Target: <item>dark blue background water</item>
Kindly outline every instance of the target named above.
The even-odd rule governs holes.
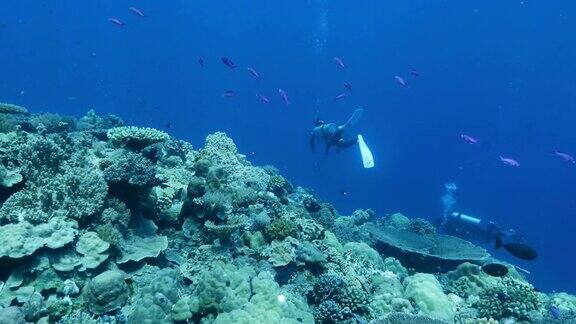
[[[223,129],[256,164],[275,164],[293,183],[312,188],[323,199],[334,203],[343,214],[358,208],[372,208],[380,215],[400,211],[412,217],[437,218],[442,210],[439,198],[447,181],[455,181],[459,185],[458,198],[461,210],[520,230],[541,253],[539,260],[530,263],[513,260],[500,252],[496,254],[532,271],[530,278],[540,289],[576,292],[576,281],[573,276],[576,254],[574,250],[576,166],[565,163],[551,153],[556,149],[576,153],[576,134],[574,130],[576,95],[576,5],[571,1],[384,1],[207,1],[141,1],[3,0],[0,5],[0,20],[7,28],[0,28],[0,100],[29,106],[34,112],[46,111],[82,116],[88,108],[120,115],[132,124],[160,127],[171,122],[170,133],[200,146],[208,133]],[[331,156],[318,170],[313,166],[321,157],[310,153],[307,143],[312,121],[318,116],[330,121],[344,122],[356,107],[365,107],[365,115],[358,128],[374,151],[377,167],[369,171],[362,168],[357,148]],[[499,154],[513,156],[521,162],[520,168],[504,167],[498,160]],[[347,99],[336,102],[332,98],[343,91],[342,82],[350,82],[355,89]],[[459,137],[460,133],[473,134],[482,140],[479,146],[464,145]],[[285,107],[277,94],[278,87],[286,90],[294,104]],[[224,55],[234,60],[238,66],[234,72],[219,62]],[[261,105],[254,96],[257,91],[271,98],[271,105]],[[130,5],[142,9],[149,17],[139,18],[127,10]],[[263,77],[255,81],[244,69],[252,65]],[[348,66],[344,71],[334,63],[333,56],[341,56]],[[405,89],[393,81],[396,74],[404,77],[409,84]],[[127,24],[120,29],[106,20],[115,16]],[[236,98],[221,98],[226,89],[238,92]],[[408,74],[412,68],[422,73],[417,79]],[[203,70],[196,62],[200,56],[207,62]],[[347,197],[340,196],[340,189],[350,192]]]

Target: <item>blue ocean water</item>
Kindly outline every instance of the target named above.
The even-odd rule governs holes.
[[[219,130],[227,132],[254,163],[275,165],[292,183],[310,188],[345,214],[357,208],[373,208],[379,216],[399,211],[409,216],[434,220],[443,213],[440,199],[446,182],[457,182],[458,210],[519,230],[540,253],[537,261],[519,261],[498,250],[493,254],[531,271],[530,279],[540,290],[576,292],[574,239],[576,202],[576,165],[566,163],[552,153],[556,150],[576,153],[576,134],[572,131],[576,115],[576,33],[576,5],[571,1],[375,1],[217,1],[77,1],[3,0],[0,6],[1,101],[18,103],[36,111],[82,116],[88,109],[117,114],[132,124],[155,127],[200,146],[207,134]],[[356,147],[340,153],[332,152],[325,161],[308,148],[308,137],[316,117],[342,124],[358,106],[366,109],[358,128],[374,152],[377,167],[364,170]],[[521,167],[506,167],[498,160],[499,154],[516,158]],[[478,145],[467,145],[459,138],[462,133],[473,135],[481,141]],[[349,82],[354,88],[346,99],[335,101],[334,96],[347,91],[341,83]],[[287,107],[278,95],[278,88],[286,90],[292,103]],[[220,62],[222,56],[232,59],[238,67],[232,70]],[[256,81],[245,69],[253,66],[262,76]],[[259,103],[256,92],[271,98],[271,104]],[[147,15],[141,18],[127,9],[134,5]],[[107,21],[113,16],[126,24],[121,28]],[[393,78],[401,75],[408,84],[403,88]],[[341,57],[347,68],[341,69],[332,58]],[[230,89],[237,94],[231,99],[221,95]],[[205,68],[199,67],[198,58],[205,60]],[[411,69],[420,72],[420,77],[411,76]]]

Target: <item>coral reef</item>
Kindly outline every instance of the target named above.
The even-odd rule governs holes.
[[[252,165],[224,132],[208,135],[204,147],[195,151],[190,144],[172,138],[160,130],[127,126],[115,115],[100,117],[92,110],[79,120],[54,114],[29,115],[23,107],[0,103],[0,116],[6,120],[0,127],[0,323],[371,323],[494,323],[511,320],[538,323],[568,323],[576,318],[576,297],[561,292],[549,295],[537,292],[511,266],[508,274],[500,279],[483,274],[480,265],[489,259],[488,252],[464,240],[439,234],[427,220],[397,214],[383,219],[367,208],[345,216],[304,188],[295,187],[274,168]]]

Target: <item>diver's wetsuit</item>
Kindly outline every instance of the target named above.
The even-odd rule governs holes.
[[[503,237],[508,238],[517,242],[525,242],[525,240],[519,233],[512,229],[505,229],[493,222],[489,222],[457,212],[454,212],[447,215],[441,225],[441,231],[446,234],[456,236],[470,240],[470,239],[480,241],[480,242],[487,243]]]
[[[312,132],[310,138],[310,146],[314,151],[316,142],[317,141],[325,145],[325,149],[324,154],[327,155],[331,147],[335,147],[339,150],[343,150],[357,144],[357,139],[351,139],[347,140],[343,139],[344,127],[331,123],[326,124],[322,122],[318,122],[318,126],[315,127]]]

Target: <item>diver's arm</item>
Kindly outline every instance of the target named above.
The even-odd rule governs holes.
[[[341,126],[339,126],[339,130],[340,130],[343,132],[349,129],[350,128],[355,126],[361,117],[363,113],[364,110],[362,109],[356,109],[353,114],[345,124]]]

